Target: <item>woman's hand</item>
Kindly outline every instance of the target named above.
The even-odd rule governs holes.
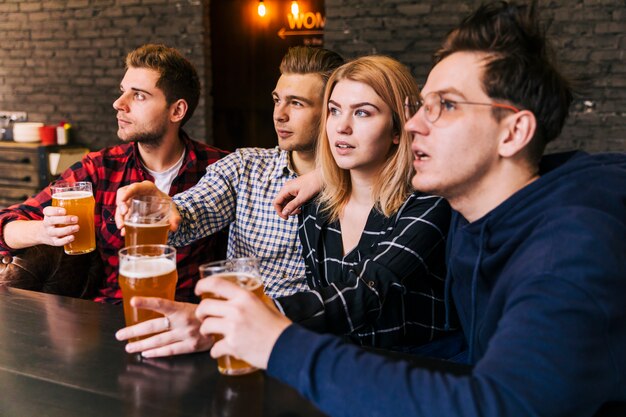
[[[196,317],[195,312],[197,305],[188,303],[182,303],[154,297],[133,297],[130,304],[135,308],[149,310],[163,314],[164,316],[121,329],[115,335],[117,339],[121,341],[149,335],[154,335],[145,339],[127,344],[126,351],[130,353],[140,353],[146,358],[169,356],[209,350],[213,344],[213,339],[211,335],[203,335],[200,331],[201,321]]]

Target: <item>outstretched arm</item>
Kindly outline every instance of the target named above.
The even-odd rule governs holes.
[[[292,386],[319,406],[321,410],[335,415],[352,416],[374,415],[385,416],[521,416],[583,417],[593,415],[604,401],[623,401],[624,349],[623,325],[625,317],[621,295],[624,291],[623,226],[608,223],[605,232],[616,231],[613,241],[604,243],[585,227],[598,227],[582,224],[570,230],[571,238],[585,243],[580,253],[592,253],[594,257],[587,257],[589,268],[580,268],[580,259],[565,259],[560,264],[568,267],[561,276],[539,275],[528,277],[526,267],[511,283],[505,303],[496,307],[501,314],[494,333],[485,343],[485,351],[469,375],[457,375],[426,369],[406,361],[388,358],[365,351],[336,337],[319,334],[304,329],[275,314],[250,294],[225,281],[214,279],[197,284],[196,292],[212,292],[225,300],[204,300],[197,310],[197,317],[203,320],[202,333],[222,333],[225,338],[212,349],[212,357],[232,354],[258,367],[268,369],[268,374]],[[535,250],[543,252],[546,247],[557,247],[559,236],[554,236],[552,240],[542,241]],[[597,253],[604,254],[602,262],[597,261]],[[547,228],[546,233],[551,234],[554,229]]]
[[[3,234],[6,245],[13,249],[21,249],[41,244],[53,246],[62,246],[71,242],[74,240],[74,235],[79,229],[77,216],[66,216],[66,211],[64,208],[48,206],[43,209],[44,216],[43,220],[19,220],[8,223],[4,228]]]
[[[74,216],[66,216],[65,208],[51,207],[52,199],[50,185],[37,194],[18,205],[15,205],[0,211],[0,250],[10,251],[14,249],[21,249],[41,244],[56,246],[62,246],[73,241],[73,235],[78,229],[78,218]],[[98,164],[87,155],[82,160],[66,170],[61,175],[60,180],[69,182],[84,181],[92,182],[95,186],[97,179],[95,174]]]
[[[238,150],[208,166],[205,174],[196,185],[174,196],[173,199],[181,218],[178,230],[169,236],[169,243],[175,246],[183,246],[221,230],[236,220],[239,187],[247,185],[246,180],[251,168],[247,164],[255,157],[242,150]],[[242,177],[244,182],[242,186]]]
[[[125,216],[127,215],[132,198],[143,196],[153,196],[165,198],[172,200],[168,195],[159,190],[153,182],[147,180],[119,188],[116,193],[116,200],[115,221],[118,229],[122,229],[122,235],[126,234],[123,229]],[[171,204],[170,225],[170,231],[176,231],[181,221],[181,217],[177,209],[175,204]]]

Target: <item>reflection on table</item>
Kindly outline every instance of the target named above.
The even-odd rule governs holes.
[[[64,416],[230,416],[258,417],[265,416],[290,416],[319,417],[324,416],[314,406],[289,387],[260,372],[238,377],[223,376],[218,373],[216,362],[206,353],[159,359],[147,359],[125,353],[123,344],[114,338],[115,331],[124,326],[122,307],[98,304],[89,301],[34,292],[0,287],[0,385],[2,392],[0,403],[0,417],[15,417],[42,415],[53,417]]]

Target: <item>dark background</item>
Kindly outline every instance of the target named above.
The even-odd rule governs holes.
[[[199,68],[204,84],[203,100],[186,129],[196,138],[230,150],[240,146],[273,146],[275,142],[271,118],[271,92],[278,77],[278,62],[290,44],[304,42],[305,36],[279,38],[277,32],[286,23],[290,0],[265,0],[269,13],[263,21],[256,14],[257,0],[1,0],[0,7],[0,110],[28,111],[30,120],[51,123],[66,120],[74,125],[77,139],[95,149],[117,143],[115,116],[111,104],[117,96],[119,83],[123,75],[123,59],[127,52],[146,42],[162,42],[179,49]],[[552,144],[550,150],[582,148],[592,152],[609,150],[626,151],[626,60],[626,3],[622,0],[540,0],[541,15],[555,44],[564,71],[585,81],[561,139]],[[325,10],[324,45],[350,58],[365,54],[376,53],[393,56],[410,67],[419,83],[423,83],[430,67],[430,57],[446,33],[464,16],[480,4],[481,0],[333,0],[305,1],[300,2],[303,13],[318,7]]]
[[[293,29],[294,34],[284,35],[282,39],[278,34],[281,29],[290,30],[287,16],[290,12],[291,1],[265,1],[267,12],[266,16],[260,18],[257,12],[258,2],[247,0],[212,1],[209,9],[212,46],[211,52],[213,112],[213,137],[215,145],[222,148],[231,149],[248,146],[271,147],[276,146],[277,141],[272,122],[273,103],[271,94],[279,76],[279,65],[288,48],[306,43],[323,43],[322,36],[299,35],[300,31]],[[315,1],[299,1],[302,12],[313,10],[323,12],[323,0]]]

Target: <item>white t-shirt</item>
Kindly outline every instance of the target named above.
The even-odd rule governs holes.
[[[144,167],[154,178],[156,187],[161,191],[168,194],[172,183],[174,179],[177,175],[182,165],[185,156],[185,152],[184,150],[179,160],[171,167],[166,170],[161,172],[157,172],[149,169],[144,165]]]

